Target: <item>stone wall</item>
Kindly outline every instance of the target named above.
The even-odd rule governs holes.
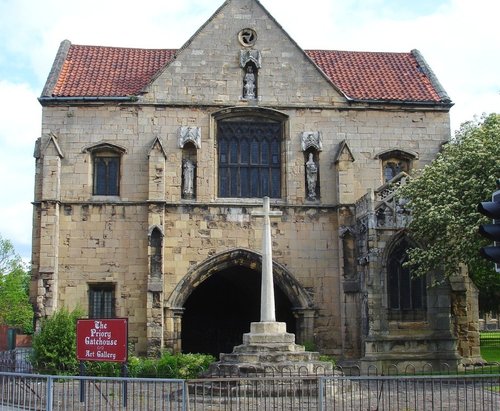
[[[260,199],[227,199],[218,196],[217,121],[225,116],[272,116],[282,121],[281,196],[271,202],[284,213],[273,225],[274,262],[280,265],[302,304],[300,334],[315,339],[318,348],[331,354],[360,355],[366,292],[373,292],[373,303],[382,299],[382,287],[362,290],[350,273],[365,270],[357,267],[358,257],[347,245],[345,231],[354,225],[353,204],[368,191],[384,183],[380,152],[397,149],[417,153],[411,167],[417,168],[429,163],[449,136],[448,107],[361,103],[348,101],[256,1],[229,2],[183,46],[172,63],[163,69],[134,101],[44,100],[41,137],[37,143],[34,209],[32,299],[39,317],[50,315],[60,306],[88,308],[88,284],[105,282],[115,284],[117,315],[129,318],[130,335],[138,352],[156,351],[164,345],[179,350],[183,307],[169,305],[173,295],[193,271],[208,265],[213,257],[238,249],[260,253],[261,224],[250,216],[251,211],[262,204]],[[93,196],[92,149],[99,145],[112,145],[121,153],[120,196]],[[236,35],[244,26],[255,28],[259,39],[252,51],[262,58],[256,99],[243,99],[242,47]],[[305,156],[300,139],[305,132],[321,136],[322,146],[317,151],[320,193],[314,201],[306,199]],[[196,163],[195,193],[190,200],[182,197],[182,160],[188,158]],[[161,233],[161,274],[152,276],[150,235],[157,230]],[[179,135],[186,126],[198,130],[200,139],[187,148],[179,143]],[[375,313],[369,320],[382,326]],[[365,281],[373,281],[371,271]],[[354,230],[350,242],[359,234]]]

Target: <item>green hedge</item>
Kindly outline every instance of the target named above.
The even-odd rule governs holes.
[[[50,317],[42,320],[40,330],[33,338],[33,352],[31,361],[34,368],[38,373],[58,375],[78,375],[80,371],[80,364],[76,356],[76,325],[77,319],[82,317],[83,313],[79,310],[69,311],[62,309],[57,311]],[[174,378],[184,379],[195,378],[204,372],[215,359],[213,356],[204,354],[172,354],[165,352],[160,358],[154,359],[129,356],[127,368],[129,377]],[[85,374],[92,376],[122,376],[122,364],[109,362],[85,362]]]
[[[165,352],[159,359],[147,358],[142,358],[130,355],[127,366],[127,376],[137,378],[166,378],[189,379],[199,377],[215,360],[214,356],[203,354],[172,354]],[[100,362],[85,362],[86,375],[99,376],[118,376],[122,375],[122,366],[120,363]]]

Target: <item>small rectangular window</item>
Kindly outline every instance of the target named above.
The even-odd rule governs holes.
[[[97,284],[95,285],[89,285],[89,318],[111,318],[115,317],[115,288],[114,284]]]

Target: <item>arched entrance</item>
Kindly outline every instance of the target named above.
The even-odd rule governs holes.
[[[192,269],[178,285],[170,297],[167,308],[181,316],[178,338],[183,352],[203,352],[218,356],[222,352],[231,352],[234,346],[241,344],[243,334],[249,331],[251,321],[259,321],[260,311],[261,255],[248,250],[238,249],[217,255]],[[312,336],[314,309],[308,295],[302,287],[283,266],[273,263],[273,272],[275,285],[276,321],[286,322],[288,332],[296,333],[298,342]]]
[[[231,352],[234,346],[242,343],[242,334],[250,331],[250,322],[259,321],[260,311],[260,272],[244,266],[234,266],[215,273],[196,288],[188,298],[184,306],[181,335],[183,352],[203,352],[217,356],[222,352]],[[277,286],[275,292],[277,321],[286,322],[288,331],[295,333],[295,322],[290,301]]]

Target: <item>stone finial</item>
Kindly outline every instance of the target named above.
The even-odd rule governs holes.
[[[258,50],[240,50],[240,66],[241,68],[245,68],[249,62],[253,62],[253,63],[259,70],[261,67],[261,52]]]
[[[318,151],[322,151],[322,139],[321,132],[317,131],[307,131],[302,133],[301,138],[301,143],[302,151],[306,151],[307,149],[312,148],[316,149]]]
[[[201,149],[201,128],[199,127],[185,126],[181,126],[179,129],[178,140],[178,144],[179,148],[183,148],[187,142],[192,142],[196,148]]]

